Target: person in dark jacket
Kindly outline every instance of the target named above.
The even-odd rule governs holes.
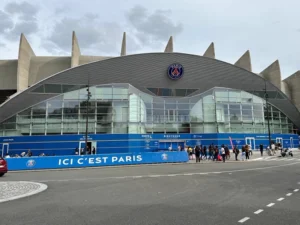
[[[261,143],[259,147],[260,147],[261,156],[263,156],[263,145]]]
[[[199,146],[196,146],[195,148],[196,162],[196,163],[200,162],[200,150]]]
[[[237,146],[234,146],[233,153],[234,151],[235,156],[235,160],[238,161],[239,150]]]

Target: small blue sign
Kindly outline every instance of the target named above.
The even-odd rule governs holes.
[[[26,164],[26,166],[30,168],[30,167],[34,167],[36,163],[35,160],[31,159],[32,160],[28,160]]]
[[[171,64],[168,68],[168,74],[169,78],[173,80],[177,80],[181,78],[183,76],[184,70],[182,65],[177,63],[173,63],[175,64]]]

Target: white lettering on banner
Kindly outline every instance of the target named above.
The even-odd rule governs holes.
[[[82,165],[85,163],[83,162],[87,162],[88,165],[99,164],[104,164],[109,163],[108,160],[109,157],[91,157],[89,158],[78,158],[76,162],[75,160],[75,164]],[[133,162],[141,162],[142,160],[142,155],[134,155],[130,156],[126,155],[128,156],[119,156],[121,157],[113,156],[111,158],[111,163]],[[73,160],[75,159],[71,158],[67,159],[59,159],[58,161],[58,165],[68,166],[69,165],[74,165]]]
[[[118,158],[116,157],[112,157],[112,162],[116,162]]]
[[[150,135],[141,135],[142,138],[147,138],[152,139],[152,136]]]
[[[77,162],[79,164],[83,164],[82,159],[83,161],[83,158],[79,158]]]
[[[107,161],[108,157],[102,157],[102,158],[105,164]]]
[[[131,156],[126,156],[126,162],[131,162]]]
[[[164,138],[180,138],[180,135],[164,135]]]
[[[137,155],[137,157],[136,161],[139,161],[137,162],[142,161],[142,156],[141,155]]]

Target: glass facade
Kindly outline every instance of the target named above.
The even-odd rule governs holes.
[[[86,130],[86,125],[88,117],[88,133],[134,133],[138,134],[147,133],[267,133],[267,118],[270,118],[271,133],[293,133],[293,125],[289,119],[275,107],[269,105],[269,116],[267,113],[264,99],[247,92],[225,88],[214,88],[201,94],[190,97],[169,97],[153,96],[142,92],[129,84],[109,84],[90,87],[91,97],[87,102],[87,87],[76,90],[72,87],[56,89],[49,86],[43,88],[45,94],[48,87],[51,92],[63,93],[58,96],[33,106],[11,117],[0,125],[0,136],[41,135],[84,134]],[[184,95],[190,92],[185,90]],[[65,92],[73,89],[74,91]]]

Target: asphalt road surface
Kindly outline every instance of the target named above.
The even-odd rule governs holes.
[[[300,154],[296,153],[294,158],[281,159],[276,157],[265,158],[244,162],[213,163],[164,165],[120,167],[56,171],[26,172],[10,173],[0,179],[0,182],[11,181],[28,181],[44,183],[48,185],[48,189],[36,195],[8,202],[0,203],[0,224],[61,225],[70,224],[75,225],[92,224],[115,225],[164,225],[211,224],[224,225],[231,224],[295,225],[300,224]]]

